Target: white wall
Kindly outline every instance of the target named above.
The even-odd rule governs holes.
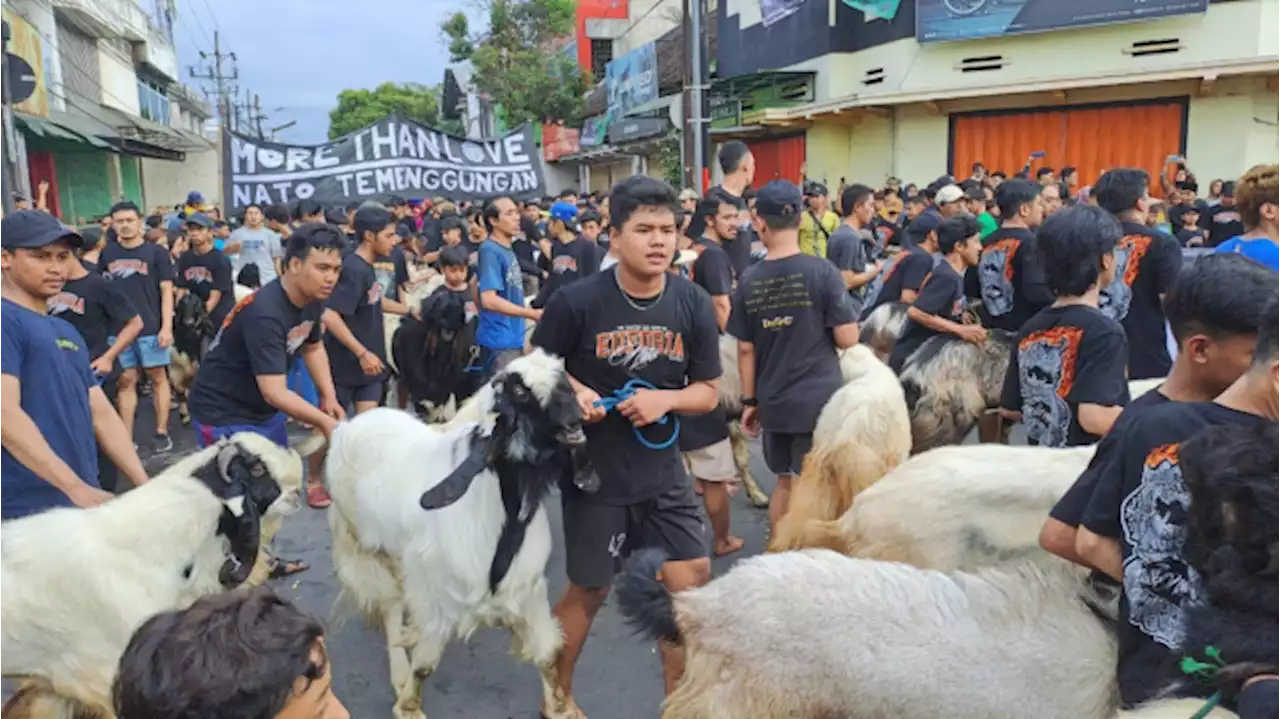
[[[207,201],[222,207],[221,164],[221,153],[215,148],[201,152],[187,152],[184,163],[148,158],[141,158],[141,175],[144,200],[148,209],[158,206],[172,206],[185,201],[188,191],[200,191]]]
[[[1212,97],[1192,97],[1189,108],[1187,135],[1187,161],[1204,186],[1212,178],[1235,179],[1254,164],[1277,163],[1277,93],[1267,90],[1265,78],[1254,78],[1219,84]]]
[[[629,16],[626,26],[626,34],[615,38],[613,45],[613,58],[619,58],[629,52],[657,39],[681,22],[682,3],[678,0],[630,0],[628,7]]]
[[[927,184],[946,172],[949,134],[949,121],[947,116],[924,106],[915,105],[895,107],[895,123],[893,143],[893,161],[890,168],[891,174],[900,178],[906,183]]]
[[[140,115],[139,98],[136,73],[131,58],[123,55],[115,46],[105,41],[98,41],[99,52],[100,82],[102,90],[101,102],[106,105],[135,116]]]

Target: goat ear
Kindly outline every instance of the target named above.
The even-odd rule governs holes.
[[[486,469],[491,452],[496,445],[496,441],[492,434],[483,435],[478,432],[471,437],[471,451],[461,464],[439,483],[425,492],[420,499],[420,506],[426,510],[440,509],[456,502],[466,493],[477,476]]]

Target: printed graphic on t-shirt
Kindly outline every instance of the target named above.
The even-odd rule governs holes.
[[[79,315],[84,315],[86,308],[85,299],[73,293],[64,290],[55,295],[47,300],[47,309],[50,314],[55,316],[68,312],[72,312]]]
[[[469,323],[473,319],[478,316],[478,310],[475,301],[471,300],[467,300],[464,306],[465,321]]]
[[[521,270],[517,261],[513,257],[511,262],[506,269],[505,280],[509,291],[512,292],[523,288],[523,283]]]
[[[374,269],[377,282],[381,289],[381,296],[392,296],[395,285],[395,266],[393,262],[389,261],[381,261],[373,264]]]
[[[369,288],[367,292],[367,303],[370,305],[375,305],[379,303],[383,296],[383,288],[380,282],[375,281]]]
[[[1015,293],[1013,283],[1014,258],[1020,246],[1020,240],[1013,238],[1006,238],[993,243],[983,250],[978,268],[978,273],[983,301],[983,305],[991,316],[1003,316],[1013,309]]]
[[[798,272],[789,274],[762,278],[750,284],[748,294],[743,300],[749,315],[759,317],[761,329],[768,330],[780,329],[792,325],[794,321],[794,315],[777,315],[766,317],[763,313],[776,313],[791,309],[796,310],[812,308],[813,301],[808,288],[805,283],[805,274]]]
[[[213,283],[213,276],[211,270],[205,266],[194,265],[186,268],[183,274],[184,280],[189,283]]]
[[[611,366],[621,367],[630,373],[637,372],[661,357],[665,357],[674,362],[683,362],[685,358],[684,335],[663,326],[647,325],[627,325],[596,334],[595,357],[606,360]]]
[[[1125,540],[1130,550],[1123,564],[1123,577],[1126,596],[1129,602],[1129,620],[1131,624],[1160,644],[1172,650],[1181,649],[1185,636],[1185,612],[1204,601],[1201,580],[1197,572],[1180,557],[1187,534],[1185,524],[1191,498],[1183,482],[1179,462],[1179,444],[1169,444],[1152,449],[1144,464],[1139,485],[1123,502],[1120,509],[1120,521]]]
[[[121,258],[108,263],[105,273],[116,279],[120,279],[132,276],[138,274],[145,276],[149,275],[150,266],[146,261],[132,258]]]
[[[565,254],[554,258],[552,265],[552,271],[556,274],[561,274],[567,272],[576,272],[578,269],[577,259],[571,255]]]
[[[1079,346],[1083,335],[1083,329],[1076,327],[1054,327],[1049,329],[1034,331],[1020,341],[1018,351],[1018,368],[1022,399],[1023,417],[1029,439],[1040,446],[1062,447],[1067,445],[1071,416],[1070,408],[1066,400],[1073,386]]]
[[[307,320],[295,326],[288,331],[286,339],[287,354],[293,355],[301,346],[310,335],[315,321]]]
[[[1115,273],[1113,281],[1100,292],[1099,309],[1107,316],[1121,322],[1128,314],[1133,298],[1132,286],[1137,277],[1142,260],[1149,250],[1153,238],[1145,235],[1127,235],[1120,240],[1114,251],[1115,265]]]

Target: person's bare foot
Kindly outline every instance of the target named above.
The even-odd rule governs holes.
[[[726,556],[741,550],[744,545],[744,540],[731,535],[723,541],[715,541],[714,554],[719,557]]]

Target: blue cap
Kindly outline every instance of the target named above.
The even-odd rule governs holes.
[[[52,215],[40,210],[20,210],[7,215],[0,223],[0,246],[7,250],[22,249],[38,249],[65,239],[72,250],[83,246],[83,239],[76,230],[64,224]]]
[[[773,180],[761,187],[756,196],[756,211],[760,216],[781,217],[792,215],[798,215],[802,212],[804,203],[803,196],[800,189],[793,183],[783,180]]]
[[[187,196],[186,204],[191,205],[199,205],[204,203],[203,195],[197,191],[190,191]]]
[[[931,232],[936,230],[942,221],[942,217],[938,212],[927,211],[922,213],[918,216],[907,226],[906,231],[910,236],[917,238],[923,238]]]
[[[204,213],[196,212],[185,217],[182,221],[183,226],[195,225],[205,229],[213,229],[214,223],[210,217]]]
[[[566,223],[575,221],[579,212],[575,204],[567,202],[556,202],[550,208],[549,215],[551,219],[559,220]]]

